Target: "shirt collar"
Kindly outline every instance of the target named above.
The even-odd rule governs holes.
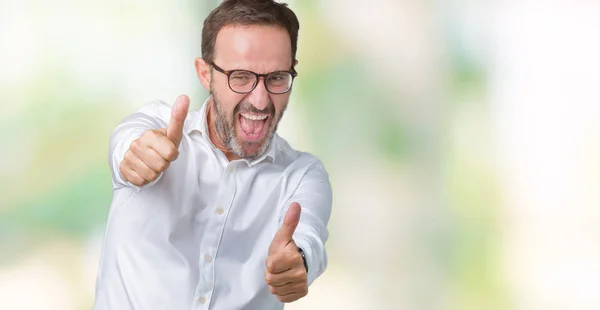
[[[209,143],[212,147],[216,149],[209,137],[208,131],[207,112],[207,108],[210,103],[212,96],[209,96],[202,105],[201,109],[197,111],[193,111],[193,116],[191,125],[188,127],[187,132],[189,134],[194,131],[198,131],[202,135],[203,139]],[[266,159],[269,159],[272,164],[275,160],[275,158],[277,147],[277,134],[274,134],[270,144],[268,148],[263,155],[256,159],[252,160],[246,159],[241,159],[249,165],[247,166],[252,166],[261,162]]]
[[[191,112],[194,113],[192,118],[193,122],[192,123],[187,130],[188,134],[194,131],[199,131],[202,135],[204,137],[208,138],[207,115],[207,107],[212,96],[209,96],[205,101],[202,106],[200,110]]]

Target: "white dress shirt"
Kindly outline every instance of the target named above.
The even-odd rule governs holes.
[[[332,208],[332,193],[327,173],[322,164],[315,156],[292,149],[284,139],[275,134],[270,146],[263,156],[255,160],[240,159],[229,162],[223,153],[212,144],[208,135],[206,117],[207,100],[200,111],[190,111],[186,119],[178,159],[152,183],[140,188],[124,180],[119,170],[119,165],[131,143],[147,130],[167,127],[172,108],[164,102],[151,102],[123,120],[112,133],[110,141],[109,162],[112,172],[113,198],[108,217],[96,286],[95,310],[146,309],[163,309],[167,310],[192,309],[231,310],[235,309],[268,310],[283,309],[283,304],[271,293],[264,279],[265,265],[269,246],[291,203],[298,202],[301,206],[301,219],[292,239],[306,254],[309,286],[326,269],[327,261],[324,245],[328,237],[327,225]]]

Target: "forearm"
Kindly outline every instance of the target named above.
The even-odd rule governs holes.
[[[325,247],[329,234],[327,227],[331,213],[332,205],[332,191],[327,174],[321,162],[315,159],[313,162],[309,164],[306,172],[294,193],[287,201],[282,214],[285,214],[291,203],[296,202],[301,205],[301,217],[293,238],[297,246],[303,250],[308,268],[308,282],[310,286],[325,270],[328,262]]]
[[[301,227],[305,225],[299,225],[293,237],[296,246],[302,249],[304,253],[308,272],[307,270],[308,285],[311,285],[325,270],[327,266],[327,255],[324,241],[309,227]]]

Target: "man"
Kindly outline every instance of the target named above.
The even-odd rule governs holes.
[[[268,0],[226,0],[205,19],[202,35],[202,57],[194,61],[201,84],[211,92],[201,110],[188,112],[189,100],[186,96],[178,97],[172,109],[165,103],[157,102],[148,104],[119,124],[111,135],[109,156],[114,192],[109,214],[98,276],[94,309],[210,309],[219,310],[242,309],[282,309],[285,302],[292,302],[306,295],[310,284],[325,271],[327,260],[324,246],[328,236],[327,226],[331,212],[332,194],[328,176],[321,162],[312,155],[294,150],[275,132],[287,105],[296,71],[296,50],[299,25],[296,15],[285,5]]]

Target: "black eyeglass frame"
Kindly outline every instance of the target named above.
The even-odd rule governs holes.
[[[276,71],[270,73],[264,74],[259,74],[249,70],[239,69],[229,70],[225,70],[213,63],[209,64],[216,70],[226,75],[228,80],[228,85],[231,90],[236,93],[241,94],[246,94],[251,92],[255,89],[258,84],[260,77],[264,77],[263,82],[267,91],[272,94],[283,94],[287,93],[292,90],[294,80],[298,75],[298,74],[293,67],[288,71],[284,70]],[[244,72],[248,73],[253,74],[256,78],[252,87],[248,91],[244,92],[240,92],[235,90],[231,87],[230,78],[231,74],[236,72]],[[267,82],[267,77],[273,74],[277,74],[278,73],[290,73],[292,80],[289,87],[286,91],[282,92],[274,92],[270,91]]]

